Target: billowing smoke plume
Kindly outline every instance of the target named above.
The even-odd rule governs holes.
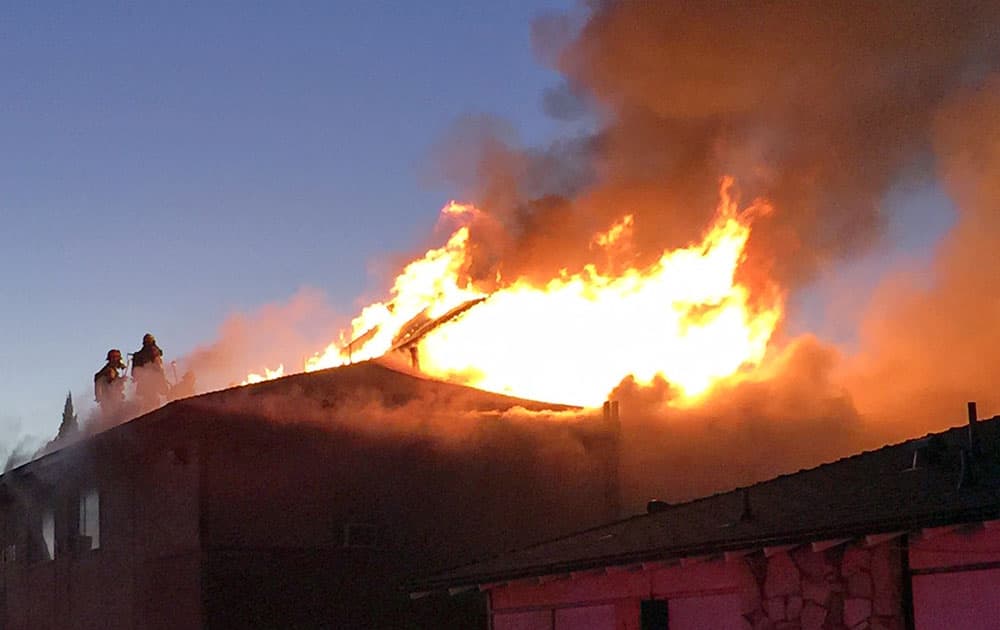
[[[862,331],[862,351],[849,366],[849,385],[860,407],[891,424],[898,433],[898,425],[927,429],[940,424],[940,418],[954,411],[956,401],[979,399],[981,409],[1000,411],[1000,273],[997,254],[1000,249],[1000,76],[994,76],[990,81],[959,96],[938,116],[936,145],[940,175],[959,211],[958,223],[939,246],[930,286],[913,275],[901,273],[886,279],[867,312]]]
[[[540,148],[520,148],[511,130],[495,119],[468,117],[442,144],[438,162],[455,191],[488,211],[472,222],[470,275],[483,286],[522,277],[545,281],[593,261],[592,237],[628,213],[635,217],[629,264],[644,265],[668,250],[694,242],[711,219],[722,175],[733,175],[745,201],[761,196],[775,208],[771,215],[754,223],[742,275],[752,289],[757,273],[794,292],[816,276],[882,244],[884,196],[901,179],[939,177],[959,209],[959,222],[939,249],[930,286],[901,274],[885,280],[868,309],[856,353],[815,337],[779,332],[763,365],[753,373],[718,387],[696,405],[682,405],[666,381],[644,388],[627,379],[612,394],[622,405],[621,461],[627,506],[653,496],[675,500],[747,483],[960,422],[964,400],[978,399],[986,413],[1000,412],[1000,397],[994,375],[1000,373],[1000,266],[994,262],[1000,241],[1000,50],[1000,2],[916,0],[873,3],[656,2],[595,0],[580,14],[545,16],[534,24],[538,54],[564,75],[564,84],[543,96],[547,112],[587,130]],[[283,362],[298,371],[302,359],[336,338],[333,327],[314,336],[297,333],[295,321],[335,322],[306,298],[251,318],[234,318],[224,325],[219,342],[190,354],[180,365],[196,374],[199,392],[242,381],[247,371]],[[468,440],[441,416],[362,409],[341,419],[383,417],[386,426]],[[277,397],[225,401],[269,417],[268,404],[286,410],[292,391]],[[595,346],[595,352],[614,352],[613,343]],[[559,418],[536,418],[549,426]]]
[[[835,382],[834,370],[840,358],[836,351],[809,336],[791,342],[769,366],[750,380],[722,386],[705,403],[690,407],[671,405],[675,397],[668,384],[661,381],[653,387],[642,387],[627,379],[612,395],[621,405],[622,438],[621,479],[625,505],[635,509],[651,496],[669,500],[688,499],[809,467],[880,443],[865,435],[864,426],[847,392]]]
[[[601,122],[597,133],[540,149],[520,150],[496,126],[465,121],[449,146],[461,146],[453,174],[491,214],[502,218],[503,231],[486,230],[473,237],[481,250],[510,277],[520,275],[551,277],[561,268],[583,262],[590,236],[627,212],[635,214],[638,251],[648,259],[692,240],[710,217],[721,174],[734,175],[746,198],[765,197],[779,209],[771,221],[756,226],[749,259],[765,265],[784,283],[808,280],[820,267],[876,243],[885,219],[879,211],[884,193],[901,175],[927,169],[933,113],[954,90],[979,80],[1000,62],[1000,4],[979,2],[761,3],[611,1],[596,3],[575,35],[571,29],[572,16],[549,16],[536,21],[534,37],[539,53],[565,75],[567,88],[545,99],[561,115],[572,114],[585,102]]]
[[[771,216],[755,222],[741,279],[753,289],[757,273],[794,292],[816,276],[882,244],[884,195],[901,180],[940,176],[960,210],[959,224],[941,247],[931,288],[918,288],[904,276],[888,279],[869,308],[857,354],[815,337],[778,334],[766,362],[747,378],[723,385],[695,405],[683,405],[666,382],[643,388],[627,380],[612,394],[623,403],[622,463],[627,502],[633,506],[652,494],[673,500],[754,481],[960,421],[963,401],[978,398],[986,409],[1000,410],[991,376],[998,366],[997,266],[990,263],[1000,236],[997,202],[998,100],[994,73],[1000,66],[1000,4],[975,2],[794,3],[593,2],[583,13],[540,17],[532,32],[538,54],[564,75],[564,84],[544,95],[546,111],[561,120],[577,120],[587,131],[540,148],[520,148],[511,129],[496,118],[471,117],[459,122],[438,153],[440,168],[459,193],[488,211],[472,221],[469,274],[483,286],[522,277],[545,281],[593,261],[592,236],[629,213],[635,218],[628,264],[639,266],[697,239],[712,216],[721,176],[733,175],[745,201],[761,196],[775,208]],[[192,357],[191,365],[220,373],[216,386],[240,377],[235,368],[246,366],[241,321],[226,325],[222,342]]]
[[[553,14],[537,20],[533,35],[540,56],[565,75],[565,84],[544,96],[547,111],[564,120],[588,114],[599,122],[597,131],[541,148],[521,149],[496,121],[464,120],[442,151],[450,178],[491,214],[472,229],[473,277],[548,278],[591,261],[590,238],[627,212],[633,214],[636,265],[695,240],[710,219],[720,175],[733,175],[745,198],[764,197],[776,208],[771,217],[755,223],[742,273],[751,288],[756,273],[772,277],[794,294],[816,276],[883,244],[885,194],[902,180],[939,178],[960,210],[959,222],[938,251],[931,285],[903,275],[887,279],[869,306],[856,355],[814,337],[775,339],[766,365],[747,381],[718,388],[708,400],[690,409],[668,404],[676,398],[666,383],[650,389],[625,382],[614,395],[622,400],[630,499],[654,492],[666,498],[688,497],[790,471],[962,421],[963,401],[979,399],[982,411],[1000,412],[997,375],[1000,371],[1000,266],[994,262],[1000,241],[1000,100],[1000,4],[975,2],[795,3],[649,2],[620,0],[593,3],[584,14]]]

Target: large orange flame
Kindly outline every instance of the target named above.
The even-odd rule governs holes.
[[[521,397],[586,405],[598,405],[617,384],[630,375],[644,385],[660,375],[678,390],[678,404],[693,403],[716,384],[760,363],[783,310],[783,295],[769,286],[766,296],[751,298],[750,289],[736,280],[754,218],[770,209],[758,202],[741,212],[731,194],[732,180],[723,180],[717,214],[699,242],[665,253],[651,265],[605,276],[592,264],[575,274],[565,273],[542,286],[520,278],[486,294],[462,274],[468,255],[469,227],[465,224],[453,233],[446,245],[409,264],[396,279],[388,302],[369,305],[353,320],[350,335],[305,362],[308,371],[381,356],[393,349],[408,349],[426,375]],[[627,244],[635,223],[628,214],[592,240],[592,246],[607,252]],[[470,219],[482,211],[454,202],[441,211],[446,216]],[[436,327],[433,320],[451,318]]]
[[[372,304],[364,308],[359,316],[352,321],[350,337],[331,344],[322,352],[306,360],[305,371],[312,371],[378,357],[390,350],[394,340],[407,324],[422,315],[429,320],[439,317],[452,308],[469,300],[486,296],[471,286],[470,282],[460,282],[461,271],[467,255],[469,227],[463,226],[453,233],[444,247],[430,250],[421,258],[410,263],[396,279],[391,290],[392,300]],[[441,211],[447,214],[460,214],[464,208],[473,208],[452,202]]]

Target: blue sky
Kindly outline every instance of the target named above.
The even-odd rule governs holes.
[[[289,299],[300,287],[316,287],[348,315],[363,294],[377,297],[383,288],[369,271],[385,256],[424,245],[442,204],[456,193],[427,178],[429,155],[452,124],[464,114],[492,113],[509,120],[524,141],[535,144],[571,131],[542,114],[541,95],[559,79],[535,60],[529,40],[531,18],[543,10],[571,6],[573,0],[525,0],[515,3],[450,1],[427,3],[398,2],[28,3],[0,3],[0,446],[9,447],[22,434],[49,436],[57,426],[67,388],[88,398],[90,378],[110,346],[134,351],[144,331],[155,331],[170,359],[212,340],[226,315]],[[940,200],[931,195],[925,220],[895,231],[896,251],[925,251],[948,222]],[[802,310],[822,322],[824,302],[813,295]]]

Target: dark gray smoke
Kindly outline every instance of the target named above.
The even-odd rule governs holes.
[[[785,285],[810,279],[818,269],[877,243],[885,220],[879,209],[883,194],[902,174],[929,170],[932,120],[940,105],[958,89],[977,82],[1000,63],[1000,4],[979,2],[893,1],[880,3],[654,2],[624,0],[594,3],[582,20],[573,15],[549,15],[536,21],[534,37],[539,54],[565,75],[565,83],[544,95],[545,109],[560,118],[576,118],[587,104],[601,123],[596,134],[558,142],[546,149],[521,149],[495,126],[465,121],[458,131],[462,168],[450,171],[502,223],[504,239],[489,229],[478,243],[491,262],[501,261],[506,276],[551,277],[561,268],[584,262],[589,238],[626,212],[635,214],[637,246],[647,259],[695,239],[715,208],[720,175],[734,175],[746,199],[765,196],[779,210],[770,221],[760,223],[752,238],[750,260],[765,266]]]

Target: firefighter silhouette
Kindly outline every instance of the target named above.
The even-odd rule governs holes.
[[[142,339],[142,348],[132,355],[132,377],[135,384],[135,391],[136,399],[143,408],[148,409],[158,407],[163,401],[163,397],[168,394],[170,386],[167,380],[162,358],[163,352],[156,343],[155,337],[148,332]]]
[[[105,410],[119,407],[124,402],[125,394],[125,386],[126,366],[123,362],[121,351],[117,349],[110,349],[106,356],[106,363],[94,376],[94,387],[95,401]]]

